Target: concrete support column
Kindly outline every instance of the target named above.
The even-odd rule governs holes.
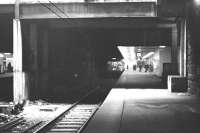
[[[187,65],[188,69],[188,91],[192,94],[198,94],[198,90],[199,88],[197,78],[197,66],[195,62],[195,47],[193,43],[194,43],[192,39],[193,39],[191,32],[191,28],[190,30],[187,34],[187,36],[188,42],[187,40],[188,45],[188,49],[187,53],[188,59]]]
[[[200,95],[200,77],[199,56],[200,58],[199,51],[199,44],[200,40],[197,39],[199,39],[198,34],[199,33],[198,28],[197,28],[200,21],[198,22],[197,23],[194,17],[195,16],[190,16],[187,21],[187,55],[187,63],[188,81],[188,91],[192,94]]]
[[[22,39],[21,26],[20,19],[14,19],[13,22],[13,49],[14,67],[14,80],[13,87],[14,85],[13,92],[13,100],[17,102],[18,101],[29,98],[28,97],[28,91],[25,85],[25,75],[23,71],[22,70]]]
[[[183,45],[184,43],[183,50],[183,54],[184,52],[183,59],[183,66],[184,64],[183,76],[186,77],[187,75],[187,23],[185,18],[183,25],[184,29],[184,41]]]
[[[173,26],[172,29],[172,63],[176,65],[174,66],[176,66],[178,60],[177,55],[177,50],[178,36],[177,26]],[[177,70],[177,68],[174,69]]]
[[[186,60],[187,62],[186,55],[187,57],[186,48],[186,21],[184,18],[182,21],[181,19],[180,34],[180,45],[179,52],[180,50],[179,54],[180,52],[179,57],[180,63],[179,65],[180,75],[186,77],[186,76],[187,72],[186,74],[187,69],[185,68],[187,68],[186,64],[187,66],[186,62],[187,64]]]

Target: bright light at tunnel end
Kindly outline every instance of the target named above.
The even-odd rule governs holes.
[[[195,4],[199,6],[200,6],[200,0],[194,0]]]
[[[160,48],[165,48],[167,46],[162,45],[160,46],[158,47]]]

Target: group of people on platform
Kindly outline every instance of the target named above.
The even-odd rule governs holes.
[[[133,65],[133,71],[137,71],[137,67],[139,69],[139,73],[140,71],[141,73],[144,68],[144,72],[153,72],[153,64],[152,63],[148,63],[144,61],[140,60],[139,61],[138,59],[137,64]]]
[[[3,73],[8,73],[13,72],[13,67],[11,63],[9,62],[6,66],[6,62],[3,62],[3,65],[0,64],[0,74]]]

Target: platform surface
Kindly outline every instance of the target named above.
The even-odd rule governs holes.
[[[200,119],[200,99],[194,96],[192,96],[186,93],[171,93],[166,90],[152,89],[133,89],[113,88],[109,94],[100,108],[88,124],[82,133],[192,133],[200,133],[200,125],[199,127]]]

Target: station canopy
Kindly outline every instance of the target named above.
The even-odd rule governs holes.
[[[101,2],[156,2],[157,4],[157,0],[19,0],[20,3],[74,3],[78,2],[76,3],[85,2],[92,2],[96,3]],[[14,4],[16,0],[0,0],[0,4]]]

